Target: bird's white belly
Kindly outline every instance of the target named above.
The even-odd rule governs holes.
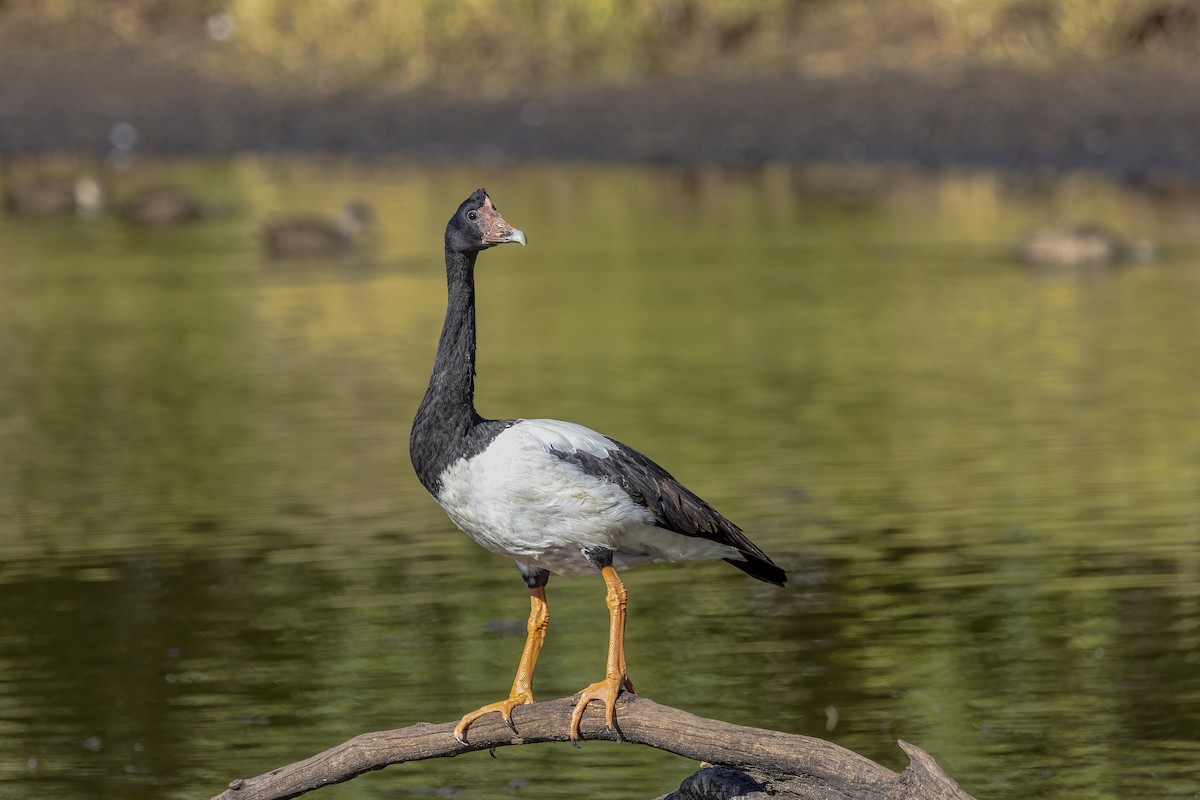
[[[701,538],[686,536],[656,527],[648,510],[634,501],[619,486],[592,475],[548,452],[538,439],[525,433],[519,424],[502,432],[486,450],[470,459],[460,459],[443,472],[437,500],[457,526],[484,547],[528,565],[564,575],[595,574],[596,568],[583,553],[591,548],[607,548],[614,552],[614,565],[620,568],[653,561],[737,557],[736,549]]]

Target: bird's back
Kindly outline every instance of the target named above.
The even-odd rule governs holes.
[[[778,584],[787,577],[731,523],[646,456],[582,425],[555,420],[517,420],[502,428],[488,446],[472,456],[452,462],[441,474],[436,498],[458,526],[485,547],[533,566],[566,575],[595,572],[585,553],[596,548],[612,549],[617,566],[632,566],[645,562],[724,558],[755,577]]]

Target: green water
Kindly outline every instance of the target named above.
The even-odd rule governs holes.
[[[528,596],[514,566],[459,535],[418,484],[407,461],[408,426],[424,388],[444,307],[441,229],[460,199],[482,184],[531,245],[488,252],[479,266],[479,410],[489,416],[557,417],[584,423],[647,452],[737,522],[793,576],[785,591],[757,583],[720,562],[648,567],[628,572],[630,676],[646,696],[705,716],[827,738],[899,770],[901,738],[925,747],[967,791],[981,798],[1197,797],[1200,782],[1200,212],[1185,201],[1141,198],[1086,179],[1029,194],[994,176],[894,177],[832,196],[782,169],[754,175],[537,167],[428,171],[401,166],[249,162],[160,166],[144,180],[181,180],[222,210],[220,218],[182,230],[135,231],[114,220],[0,220],[0,798],[209,798],[231,781],[300,759],[361,732],[450,719],[506,693],[521,645]],[[459,797],[652,797],[672,789],[695,765],[639,746],[590,743],[516,748],[388,769],[318,793],[325,798],[367,798],[457,791]],[[1011,242],[1030,224],[1055,219],[1104,221],[1166,244],[1159,263],[1088,278],[1035,275],[1008,260]],[[383,240],[370,259],[292,264],[266,262],[255,239],[259,219],[287,210],[330,209],[351,196],[372,202],[383,221]],[[535,689],[545,699],[571,694],[602,674],[606,621],[600,580],[553,578],[548,589],[553,618]],[[113,177],[116,194],[138,182],[138,170]]]

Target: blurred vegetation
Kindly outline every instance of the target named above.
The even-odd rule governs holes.
[[[527,82],[556,83],[583,80],[627,80],[654,76],[795,73],[838,74],[876,68],[939,69],[983,62],[1038,68],[1149,51],[1177,56],[1192,51],[1200,35],[1200,2],[1193,0],[651,0],[583,0],[566,4],[534,0],[478,0],[450,3],[433,0],[3,0],[0,4],[0,36],[21,24],[102,25],[128,41],[170,49],[177,59],[183,42],[192,45],[187,59],[227,76],[307,91],[333,91],[359,85],[396,89],[435,83],[484,92],[501,91]]]

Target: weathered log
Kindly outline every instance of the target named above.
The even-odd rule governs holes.
[[[673,800],[709,800],[716,798],[771,796],[786,798],[844,798],[851,800],[971,800],[925,751],[905,742],[898,743],[912,762],[899,774],[849,750],[820,739],[730,724],[700,717],[627,693],[617,702],[617,732],[605,728],[602,705],[590,705],[582,720],[581,735],[584,740],[618,740],[645,745],[720,767],[703,769],[685,781],[677,792],[664,796]],[[471,724],[468,747],[458,746],[452,734],[455,722],[416,724],[403,729],[365,733],[307,759],[250,778],[233,780],[214,800],[284,800],[391,765],[515,745],[565,741],[573,702],[572,697],[518,707],[513,713],[516,735],[496,715],[488,715]]]

